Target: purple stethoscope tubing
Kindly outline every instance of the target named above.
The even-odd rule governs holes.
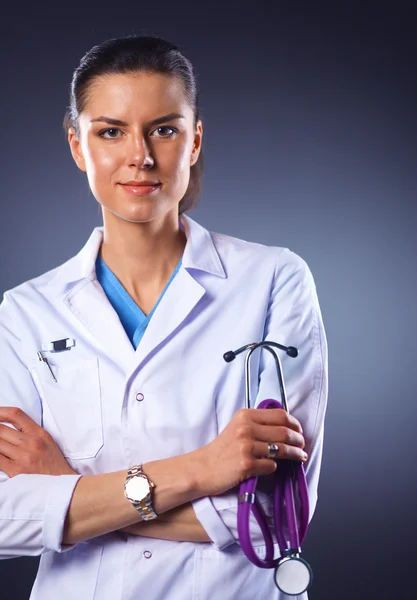
[[[299,595],[309,588],[312,578],[312,570],[308,563],[301,557],[301,545],[307,532],[309,516],[309,503],[307,487],[303,463],[295,461],[279,460],[274,474],[273,509],[274,528],[281,556],[275,559],[273,538],[264,512],[256,496],[258,477],[252,477],[242,483],[239,488],[238,505],[238,534],[241,547],[249,560],[259,568],[275,568],[275,583],[280,590],[289,595]],[[266,341],[247,345],[235,351],[225,352],[224,359],[230,363],[240,352],[247,350],[245,365],[245,408],[250,408],[250,373],[249,364],[252,353],[259,347],[267,349],[274,357],[280,388],[281,402],[271,399],[263,400],[257,407],[261,409],[270,408],[282,408],[288,412],[288,406],[280,359],[273,347],[283,350],[291,357],[295,357],[299,354],[296,348],[283,346],[274,342]],[[252,512],[260,528],[265,541],[265,558],[258,556],[252,543],[250,532],[250,518]],[[284,522],[288,527],[289,548],[284,533]],[[295,492],[298,492],[298,516],[296,508]],[[294,581],[298,574],[298,581]]]

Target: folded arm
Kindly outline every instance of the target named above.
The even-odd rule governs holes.
[[[0,558],[7,558],[25,555],[39,555],[46,551],[61,552],[76,543],[138,524],[140,520],[139,514],[123,494],[127,470],[105,474],[81,476],[70,469],[51,436],[41,426],[41,402],[26,365],[25,346],[9,325],[20,321],[21,316],[9,298],[0,308],[0,355],[6,368],[0,369],[0,422],[7,423],[0,431],[0,535]],[[299,422],[281,410],[240,410],[232,416],[216,439],[202,448],[186,454],[144,464],[144,471],[155,484],[153,504],[160,520],[136,525],[151,537],[164,537],[169,535],[171,540],[196,535],[199,541],[213,540],[219,548],[234,542],[234,537],[222,516],[223,510],[215,507],[214,500],[225,503],[235,515],[236,494],[227,492],[249,477],[269,474],[275,471],[277,465],[267,457],[268,443],[279,442],[285,459],[305,461],[304,440]],[[190,502],[196,517],[191,513]]]
[[[176,541],[199,542],[212,542],[196,515],[191,502],[161,514],[158,519],[146,522],[140,522],[119,530],[128,534],[146,537]]]
[[[62,551],[67,546],[133,525],[140,521],[139,514],[123,493],[127,471],[85,476],[69,473],[69,468],[50,434],[17,407],[0,407],[0,421],[14,425],[13,429],[3,424],[0,429],[0,468],[10,479],[1,484],[0,513],[6,524],[0,535],[0,548],[6,557],[22,555],[15,552],[25,548],[24,554],[39,554],[46,550]],[[150,537],[189,538],[206,541],[187,504],[196,500],[204,504],[210,501],[209,496],[221,495],[250,477],[270,474],[276,470],[275,462],[266,458],[268,443],[273,440],[282,441],[281,447],[286,459],[305,460],[304,441],[298,421],[281,410],[253,410],[240,410],[213,442],[193,452],[161,460],[147,462],[143,466],[145,472],[156,485],[153,496],[153,506],[158,515],[168,513],[159,524],[143,523],[143,529]],[[185,505],[183,510],[168,512]],[[210,529],[204,528],[210,538]],[[205,527],[200,515],[199,522]]]

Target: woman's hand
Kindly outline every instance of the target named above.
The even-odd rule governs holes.
[[[0,469],[6,473],[10,478],[20,474],[46,474],[50,475],[77,474],[66,461],[59,448],[50,434],[30,418],[24,411],[16,407],[0,407]],[[13,427],[3,424],[1,422],[10,423]]]
[[[218,495],[236,486],[251,477],[272,474],[277,467],[275,460],[267,457],[268,453],[268,444],[277,444],[279,449],[277,458],[305,462],[308,458],[303,449],[305,444],[301,426],[297,419],[282,409],[241,409],[235,414],[230,422],[214,441],[196,451],[200,463],[199,474],[199,486],[202,496],[209,495]]]

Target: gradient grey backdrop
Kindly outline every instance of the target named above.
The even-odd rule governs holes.
[[[154,2],[88,3],[23,9],[17,3],[5,9],[0,44],[2,141],[1,146],[0,293],[63,262],[78,251],[94,226],[100,223],[97,205],[71,158],[61,128],[72,71],[88,48],[112,36],[152,32],[182,45],[195,66],[201,88],[206,166],[204,193],[199,207],[191,216],[210,229],[267,244],[290,247],[308,262],[315,277],[328,337],[330,356],[330,391],[319,502],[304,549],[316,572],[311,600],[396,599],[415,598],[414,539],[416,535],[416,308],[416,102],[416,23],[410,3],[391,3],[391,8],[368,2],[323,3],[255,2],[247,8],[229,3]],[[28,598],[38,559],[24,558],[0,563],[0,595],[3,600]]]

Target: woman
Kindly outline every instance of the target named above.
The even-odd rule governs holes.
[[[2,557],[42,555],[31,599],[106,599],[279,598],[271,572],[251,565],[241,550],[236,534],[237,484],[251,476],[273,474],[277,463],[267,455],[270,443],[279,444],[278,458],[305,461],[311,509],[315,506],[321,458],[326,394],[326,343],[313,280],[306,263],[287,249],[267,247],[209,232],[183,214],[196,203],[200,189],[203,129],[198,110],[198,95],[191,65],[175,46],[158,38],[132,37],[107,41],[87,53],[74,73],[69,111],[65,121],[71,153],[102,209],[104,227],[95,229],[83,249],[65,264],[6,293],[0,309],[0,352],[2,359],[0,386],[0,519],[0,553]],[[223,352],[264,338],[299,347],[300,357],[283,362],[292,417],[281,410],[242,410],[244,395],[243,361],[225,364]],[[251,363],[253,403],[278,394],[274,363],[258,353]],[[255,525],[253,537],[260,555],[265,551]],[[263,496],[265,511],[270,510],[268,495]]]

